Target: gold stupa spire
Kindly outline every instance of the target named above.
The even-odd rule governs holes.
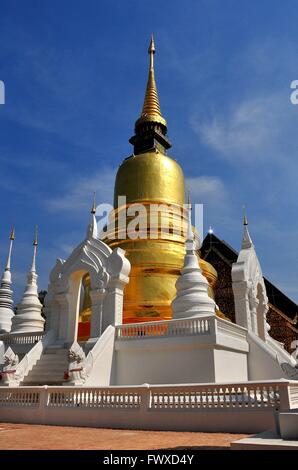
[[[152,35],[148,51],[150,58],[149,74],[148,79],[143,107],[141,115],[137,122],[137,124],[141,122],[156,122],[160,123],[166,127],[166,122],[161,113],[160,108],[156,83],[155,80],[154,65],[154,61],[155,47],[153,35]]]

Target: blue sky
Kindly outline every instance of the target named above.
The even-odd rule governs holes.
[[[154,32],[156,47],[156,75],[162,111],[168,122],[169,134],[173,147],[170,153],[183,167],[193,202],[205,203],[205,230],[212,224],[215,234],[239,250],[242,233],[242,206],[247,206],[250,229],[265,275],[291,297],[298,302],[298,217],[297,185],[298,181],[298,107],[290,103],[290,83],[298,77],[298,19],[297,2],[229,0],[171,0],[143,2],[135,0],[65,1],[2,0],[0,7],[0,78],[6,85],[6,104],[0,106],[0,258],[2,267],[6,257],[10,225],[16,225],[16,239],[13,260],[16,301],[22,292],[31,258],[34,227],[38,223],[40,242],[38,263],[40,288],[46,288],[49,271],[57,257],[67,257],[71,249],[84,237],[89,214],[92,191],[96,190],[98,202],[111,202],[115,171],[123,159],[131,153],[130,138],[142,105],[147,77],[148,61],[147,51],[150,34]]]

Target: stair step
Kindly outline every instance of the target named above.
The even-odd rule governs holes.
[[[45,349],[45,350],[40,358],[32,369],[24,379],[23,384],[31,386],[36,385],[63,385],[64,383],[63,379],[64,375],[64,372],[68,370],[68,350],[60,346],[53,346]]]
[[[57,369],[53,370],[47,371],[44,370],[31,372],[30,375],[30,377],[38,377],[43,376],[52,377],[52,376],[61,374],[63,375],[65,371],[65,369]],[[28,376],[26,377],[29,377],[29,373]]]
[[[45,383],[43,380],[35,381],[24,381],[23,384],[24,384],[31,387],[41,385],[39,386],[46,385],[64,385],[64,382],[60,379],[56,381],[50,380],[52,381],[48,380],[45,385]]]
[[[68,363],[66,362],[62,364],[38,364],[31,370],[49,370],[58,369],[62,369],[66,367],[68,368]]]
[[[58,361],[50,361],[47,359],[42,359],[35,364],[41,364],[45,367],[51,366],[53,364],[57,364],[58,366],[66,364],[68,364],[68,361],[66,359],[62,359]]]
[[[56,357],[67,357],[67,355],[68,355],[66,351],[58,352],[49,352],[47,349],[43,354],[43,356]]]
[[[25,378],[23,382],[26,383],[33,381],[41,381],[45,383],[46,384],[48,384],[48,382],[57,381],[62,381],[64,377],[64,374],[57,374],[49,375],[40,374],[42,375],[38,375],[30,377],[28,375],[28,379]]]

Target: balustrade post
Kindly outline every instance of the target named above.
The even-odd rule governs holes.
[[[150,385],[148,384],[143,384],[139,391],[141,398],[140,409],[142,413],[147,413],[151,406],[151,392]]]
[[[46,384],[43,388],[39,389],[39,408],[38,406],[39,412],[39,417],[38,421],[42,424],[47,424],[47,420],[46,417],[49,394],[48,387]]]
[[[279,386],[279,393],[280,407],[280,411],[289,411],[290,409],[290,404],[289,387],[289,383],[287,382],[283,383],[279,383],[278,388]]]
[[[216,336],[217,332],[217,319],[214,315],[213,317],[209,318],[206,320],[209,324],[209,334],[212,335]]]

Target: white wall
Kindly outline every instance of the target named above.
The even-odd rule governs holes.
[[[113,385],[139,385],[145,383],[157,384],[180,383],[202,383],[211,382],[247,380],[247,356],[243,351],[216,349],[212,335],[203,337],[197,336],[162,338],[151,338],[137,340],[117,341],[114,365],[115,371]]]
[[[70,426],[81,426],[105,428],[184,431],[219,432],[242,433],[252,433],[261,432],[275,427],[275,410],[227,410],[223,411],[219,410],[202,411],[192,410],[151,411],[146,413],[138,410],[100,409],[86,409],[60,408],[41,410],[34,408],[7,407],[0,410],[1,422],[24,423]]]
[[[233,381],[246,381],[248,377],[247,364],[247,354],[245,353],[238,352],[221,349],[217,349],[214,351],[215,363],[215,370],[216,382]]]

